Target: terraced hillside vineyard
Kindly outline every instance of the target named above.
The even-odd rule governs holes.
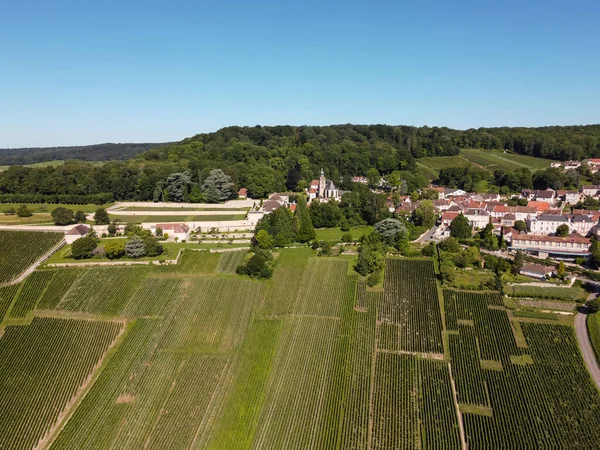
[[[434,263],[427,259],[387,259],[383,287],[370,288],[352,270],[353,256],[317,257],[310,247],[277,251],[273,278],[264,282],[235,274],[235,268],[245,257],[246,251],[219,254],[205,251],[186,251],[177,265],[131,266],[39,269],[21,283],[0,288],[0,448],[5,449],[296,449],[459,449],[532,448],[597,449],[600,438],[600,396],[584,366],[572,327],[547,320],[509,315],[499,294],[439,289]]]

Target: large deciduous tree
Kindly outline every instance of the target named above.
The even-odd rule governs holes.
[[[450,230],[451,236],[458,239],[462,239],[471,237],[472,233],[471,225],[468,220],[463,214],[459,214],[450,224]]]
[[[86,236],[78,239],[73,242],[71,249],[71,253],[74,259],[83,259],[92,257],[92,252],[96,249],[97,243],[95,239],[91,237]]]
[[[69,209],[63,207],[59,207],[55,209],[51,212],[52,219],[55,225],[67,225],[75,223],[75,219],[73,211]]]

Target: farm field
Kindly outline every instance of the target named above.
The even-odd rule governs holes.
[[[497,150],[467,149],[461,149],[460,154],[455,156],[424,157],[416,160],[416,162],[420,172],[431,180],[435,180],[438,177],[440,169],[448,167],[469,167],[486,171],[492,172],[497,169],[501,169],[507,171],[511,171],[523,168],[527,168],[533,171],[548,168],[553,161],[548,159],[512,153],[507,153]]]
[[[527,168],[533,171],[548,168],[554,160],[512,153],[505,153],[501,151],[497,151],[477,149],[461,149],[460,156],[471,162],[484,167],[491,171],[498,169],[502,169],[506,171],[516,170],[520,168]]]
[[[26,269],[37,260],[50,250],[63,239],[64,235],[60,233],[28,232],[24,231],[0,231],[0,284],[8,282],[16,278]]]
[[[0,288],[0,404],[7,413],[0,422],[0,448],[98,449],[348,449],[431,448],[450,449],[527,448],[596,448],[600,438],[600,399],[580,356],[573,328],[540,315],[536,318],[509,315],[499,294],[440,289],[432,259],[388,259],[382,288],[367,291],[365,282],[350,269],[351,258],[318,257],[310,247],[277,250],[274,278],[261,282],[233,273],[247,251],[217,253],[185,251],[179,265],[38,269],[22,283]]]

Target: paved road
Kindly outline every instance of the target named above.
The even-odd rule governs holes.
[[[59,250],[67,242],[63,239],[49,251],[36,261],[15,279],[9,282],[0,285],[1,286],[18,284],[22,281],[28,276],[43,262],[48,258],[55,252]]]
[[[413,242],[417,243],[421,243],[429,241],[437,229],[439,227],[435,226],[434,226],[428,230],[417,239]]]
[[[592,345],[589,336],[586,323],[587,314],[578,313],[575,319],[575,327],[577,338],[584,361],[592,378],[599,390],[600,388],[600,371]]]

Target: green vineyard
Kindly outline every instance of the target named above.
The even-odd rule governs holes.
[[[0,449],[319,449],[513,449],[522,448],[597,449],[600,441],[600,396],[582,360],[573,327],[539,317],[518,317],[508,313],[499,294],[440,289],[433,261],[425,259],[387,259],[383,287],[367,288],[365,280],[352,271],[352,257],[317,257],[310,247],[279,250],[272,279],[259,281],[235,274],[235,268],[246,258],[246,251],[219,253],[188,251],[173,265],[68,268],[36,270],[21,283],[0,287]]]
[[[27,268],[37,260],[43,256],[62,240],[64,236],[62,233],[16,231],[0,231],[0,284],[8,282],[16,278]]]

